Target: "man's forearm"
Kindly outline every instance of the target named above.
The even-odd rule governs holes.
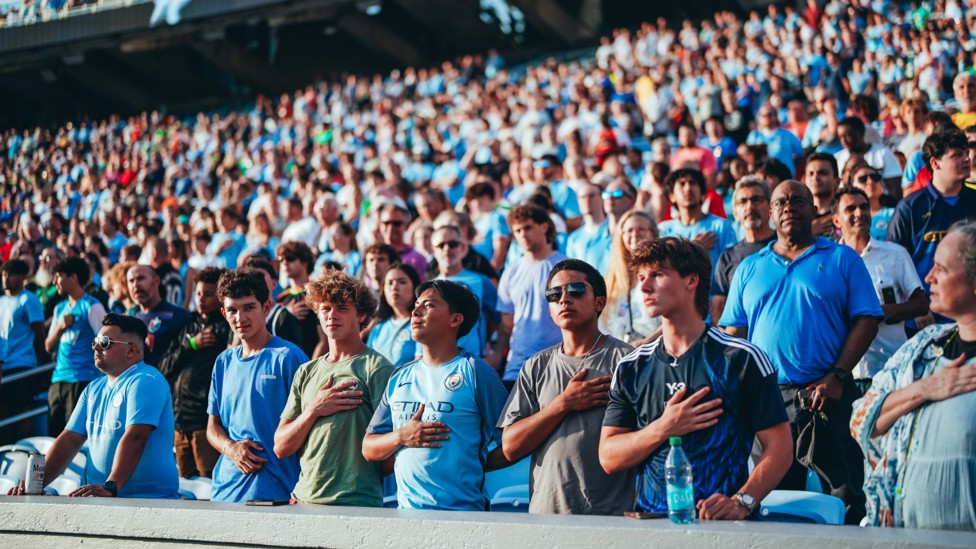
[[[391,432],[383,434],[366,434],[363,441],[362,448],[364,458],[368,461],[381,461],[385,460],[394,454],[402,445],[398,432],[395,430]]]
[[[793,457],[793,445],[788,423],[784,422],[757,433],[763,451],[747,481],[739,490],[753,496],[757,502],[765,498],[779,483],[792,465]]]
[[[505,427],[503,431],[503,451],[506,458],[512,461],[516,461],[531,453],[543,443],[559,425],[566,416],[566,411],[560,409],[557,403],[553,402],[536,413]]]
[[[310,431],[318,417],[312,415],[310,410],[306,410],[292,421],[287,421],[283,420],[279,425],[274,435],[274,452],[278,458],[285,458],[293,454],[298,451],[307,439]]]
[[[83,445],[87,437],[69,430],[64,430],[58,437],[47,453],[45,462],[44,485],[46,486],[61,475],[71,462]]]
[[[654,421],[642,429],[635,431],[628,431],[622,428],[604,427],[601,433],[601,438],[599,446],[599,459],[602,467],[609,475],[632,468],[640,464],[663,444],[668,440],[667,434],[659,432]]]
[[[854,323],[842,346],[841,351],[834,363],[834,367],[848,372],[852,371],[868,349],[878,332],[878,323],[877,318],[870,316],[859,316],[854,319]]]

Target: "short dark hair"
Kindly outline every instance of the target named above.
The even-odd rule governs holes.
[[[496,191],[493,185],[487,182],[482,181],[473,184],[465,191],[464,198],[469,201],[483,196],[487,196],[493,200],[496,198]]]
[[[866,127],[864,123],[860,118],[850,116],[844,118],[838,122],[838,127],[847,127],[851,130],[859,132],[863,136],[866,131]]]
[[[393,247],[386,244],[374,243],[365,249],[362,254],[363,259],[365,262],[366,257],[371,254],[378,255],[386,255],[391,265],[400,263],[400,257],[398,252]]]
[[[377,309],[377,303],[376,299],[363,281],[340,270],[329,270],[320,278],[308,282],[305,286],[305,302],[314,311],[318,311],[316,305],[326,302],[335,304],[350,303],[355,307],[358,313],[365,314],[365,318],[359,328],[364,329],[375,314]]]
[[[229,270],[217,267],[209,267],[199,271],[195,283],[213,284],[217,284],[221,276]]]
[[[704,176],[700,170],[688,168],[683,168],[672,171],[665,180],[665,187],[668,194],[673,193],[675,184],[680,180],[690,179],[698,185],[703,199],[706,192],[707,188]]]
[[[0,267],[0,272],[5,272],[14,275],[28,275],[30,270],[29,265],[23,260],[14,258],[9,260]]]
[[[840,188],[840,189],[835,195],[831,205],[831,212],[835,214],[838,213],[839,204],[841,199],[843,196],[852,195],[863,197],[869,204],[871,202],[865,192],[859,188],[848,185]]]
[[[959,149],[964,151],[968,151],[968,140],[963,132],[957,128],[953,127],[938,131],[927,137],[922,146],[922,154],[925,165],[932,169],[931,158],[940,158],[946,154],[950,149]]]
[[[508,214],[507,219],[509,226],[513,226],[519,222],[524,222],[528,221],[537,224],[543,224],[547,225],[546,236],[548,242],[554,243],[556,239],[556,232],[555,225],[548,213],[542,208],[533,204],[524,203],[513,208]]]
[[[264,276],[256,270],[248,267],[242,267],[224,273],[218,281],[217,294],[221,302],[228,298],[235,299],[253,296],[262,304],[268,301],[270,294]]]
[[[563,271],[571,271],[578,272],[584,275],[587,283],[591,284],[595,297],[607,297],[607,290],[605,280],[598,270],[588,263],[578,259],[566,259],[557,263],[552,269],[546,283],[547,289],[556,274]]]
[[[278,279],[278,273],[272,262],[260,256],[250,256],[243,262],[242,266],[266,272],[274,279]]]
[[[114,326],[119,328],[121,332],[137,336],[140,342],[144,342],[148,334],[147,326],[145,322],[137,317],[133,316],[110,313],[104,316],[102,322],[102,326]]]
[[[793,178],[793,174],[788,166],[776,158],[771,157],[765,159],[760,162],[756,170],[759,171],[768,176],[773,176],[782,181]]]
[[[465,286],[456,282],[443,279],[428,280],[417,287],[415,294],[418,299],[426,290],[432,290],[438,293],[443,300],[447,302],[451,314],[460,313],[463,317],[463,321],[459,328],[457,336],[459,339],[469,333],[478,322],[480,315],[480,303],[477,297]]]
[[[74,275],[77,277],[79,284],[83,287],[87,285],[90,279],[91,273],[90,265],[84,259],[78,256],[72,256],[64,259],[57,263],[53,269],[53,273],[57,274]]]
[[[306,264],[306,269],[308,274],[312,274],[314,267],[314,257],[311,248],[303,242],[289,240],[279,245],[276,251],[278,257],[283,257],[294,256],[300,261]]]
[[[632,251],[630,269],[635,272],[642,266],[659,266],[668,267],[677,271],[682,278],[695,273],[699,279],[695,297],[695,303],[696,309],[703,319],[707,318],[710,303],[711,261],[709,254],[701,245],[681,237],[667,237],[643,241]]]
[[[806,164],[817,161],[828,163],[832,170],[835,178],[840,176],[837,160],[833,155],[825,152],[821,152],[814,152],[808,155],[806,159]]]

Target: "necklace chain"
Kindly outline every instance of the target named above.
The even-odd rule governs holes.
[[[605,335],[600,331],[598,336],[587,352],[582,356],[588,355],[593,352],[597,345]],[[564,344],[561,344],[561,350],[563,354],[566,354]]]

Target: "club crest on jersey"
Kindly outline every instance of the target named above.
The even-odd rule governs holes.
[[[445,381],[445,387],[451,391],[455,391],[461,388],[464,384],[464,379],[462,373],[455,373],[447,377]]]
[[[162,322],[159,317],[155,317],[150,321],[148,325],[148,329],[149,333],[154,334],[160,329]]]

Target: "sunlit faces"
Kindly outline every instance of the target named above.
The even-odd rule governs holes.
[[[359,336],[362,324],[365,320],[367,314],[359,312],[355,305],[348,301],[336,303],[326,301],[316,304],[316,314],[322,328],[328,338],[334,340],[343,340]]]
[[[54,276],[53,281],[58,294],[64,296],[76,292],[79,285],[76,275],[69,275],[65,273],[55,273]]]
[[[689,209],[701,207],[702,199],[702,190],[697,181],[689,176],[675,181],[670,195],[670,199],[678,208]]]
[[[426,344],[435,341],[439,338],[448,337],[454,338],[452,330],[458,328],[463,322],[463,315],[459,313],[451,313],[449,305],[435,289],[431,288],[423,292],[417,299],[411,318],[411,335],[417,343]]]
[[[644,304],[648,315],[653,317],[658,316],[668,317],[674,312],[694,303],[696,290],[698,283],[698,275],[693,273],[683,278],[676,270],[664,265],[640,265],[637,270],[637,282],[642,291]]]
[[[388,256],[383,253],[371,253],[366,254],[364,261],[364,266],[367,276],[372,280],[378,283],[384,279],[387,272],[390,268],[391,264]]]
[[[866,198],[857,194],[844,194],[839,199],[834,217],[835,222],[845,235],[852,233],[865,235],[869,233],[871,225],[871,221],[870,204]]]
[[[548,229],[548,225],[544,223],[540,224],[530,220],[520,220],[514,222],[511,226],[512,233],[517,243],[524,249],[534,253],[538,253],[550,247],[546,234]]]
[[[966,270],[960,255],[960,247],[965,244],[966,240],[959,232],[951,232],[940,242],[935,254],[933,267],[924,280],[930,285],[930,307],[932,312],[938,313],[954,319],[964,313],[970,313],[976,309],[976,289],[967,276]]]
[[[578,201],[582,215],[593,215],[598,212],[603,212],[603,207],[601,190],[598,186],[590,184],[585,184],[578,194]]]
[[[2,271],[2,283],[5,290],[9,295],[17,295],[23,289],[25,280],[26,280],[27,276],[26,274],[16,274],[6,271]]]
[[[150,267],[142,265],[137,265],[130,268],[127,274],[126,280],[130,296],[138,303],[142,304],[151,302],[158,294],[159,277],[155,273]]]
[[[221,311],[234,333],[243,340],[249,340],[266,330],[265,323],[266,314],[271,308],[270,302],[260,303],[254,295],[237,298],[223,298]]]
[[[434,255],[440,267],[444,270],[456,270],[461,267],[462,261],[468,251],[468,247],[463,238],[456,229],[448,227],[443,227],[434,231],[431,237],[431,243]]]
[[[408,219],[406,214],[397,208],[387,207],[382,209],[379,218],[379,228],[380,234],[384,242],[398,249],[402,247],[404,242],[404,236],[408,223]]]
[[[197,310],[202,314],[208,315],[217,312],[221,307],[220,301],[217,297],[217,289],[216,284],[210,283],[199,282],[195,285],[194,298]]]
[[[757,186],[743,187],[735,191],[733,205],[733,213],[736,220],[744,227],[751,230],[755,230],[765,225],[768,225],[770,208],[769,203],[761,187]]]
[[[628,251],[632,251],[636,249],[637,245],[653,236],[653,229],[650,221],[646,218],[640,215],[631,215],[623,224],[621,228],[621,234],[623,242]]]
[[[772,219],[778,231],[783,234],[796,234],[812,230],[812,222],[814,215],[813,203],[808,189],[797,182],[784,182],[773,191],[771,202]]]
[[[804,183],[814,196],[829,196],[836,192],[838,185],[838,181],[834,174],[832,166],[828,161],[820,160],[812,160],[807,163],[805,171]]]
[[[138,353],[136,337],[130,334],[124,333],[116,326],[102,326],[96,338],[103,336],[109,338],[108,347],[104,349],[93,341],[92,347],[94,355],[95,366],[104,373],[112,375],[116,374],[121,365],[129,366],[126,358],[129,353]]]
[[[395,309],[403,310],[407,310],[413,305],[415,288],[412,280],[404,271],[396,266],[388,271],[384,280],[383,288],[384,296],[388,304]]]
[[[949,149],[940,157],[935,157],[931,158],[930,162],[933,172],[941,172],[942,179],[948,181],[963,181],[969,176],[970,164],[968,150],[958,149]]]
[[[872,168],[865,166],[856,170],[851,176],[851,180],[852,186],[863,191],[868,197],[872,201],[881,197],[883,193],[882,180],[881,174]]]
[[[558,299],[548,303],[549,312],[555,324],[562,330],[571,330],[594,322],[605,306],[607,297],[596,297],[592,287],[581,272],[569,270],[563,270],[555,274],[549,283],[548,289],[558,288],[562,289]],[[567,289],[570,284],[582,285],[584,289],[582,295],[575,295]]]

